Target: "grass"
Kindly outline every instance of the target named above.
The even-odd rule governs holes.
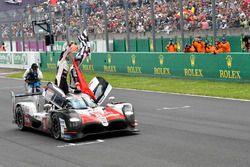
[[[231,98],[250,99],[250,83],[244,83],[222,82],[209,81],[199,80],[175,79],[162,78],[148,77],[135,77],[131,76],[110,74],[96,73],[88,73],[84,75],[84,76],[88,83],[94,76],[101,76],[107,80],[113,87],[122,88],[128,88],[140,90],[149,90],[154,91],[169,92],[187,94],[203,95],[210,96],[224,97]],[[54,81],[55,77],[55,74],[47,72],[44,72],[44,80],[49,81]],[[22,78],[23,73],[12,74],[8,75],[8,77],[15,78]]]

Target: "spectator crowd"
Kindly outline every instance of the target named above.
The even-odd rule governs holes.
[[[59,35],[66,34],[66,28],[68,27],[69,31],[72,35],[77,34],[84,24],[83,9],[85,9],[89,34],[90,33],[102,33],[105,31],[104,20],[104,11],[102,1],[98,0],[58,0],[57,4],[52,7],[52,29],[54,34]],[[250,27],[250,0],[218,0],[216,3],[216,25],[217,29],[223,29],[243,27]],[[195,1],[187,0],[183,0],[184,30],[189,31],[194,31],[198,29],[205,30],[212,29],[212,0],[199,0]],[[5,24],[0,24],[0,29],[4,38],[6,38],[10,32],[17,37],[21,37],[23,32],[26,37],[32,37],[33,33],[31,22],[33,20],[46,20],[50,18],[50,12],[49,1],[33,6],[27,6],[24,11],[26,20],[14,23],[10,26]],[[156,32],[166,32],[167,35],[173,31],[180,30],[180,16],[178,0],[154,0],[154,7]],[[150,0],[127,0],[128,9],[129,27],[131,32],[137,32],[142,33],[151,31],[153,23],[151,17]],[[125,9],[125,5],[123,0],[103,0],[107,7],[108,31],[112,33],[121,33],[126,32]]]

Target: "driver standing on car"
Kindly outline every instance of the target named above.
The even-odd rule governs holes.
[[[87,32],[85,29],[82,34],[78,38],[81,47],[79,52],[74,56],[74,59],[78,67],[80,67],[87,56],[89,56],[90,52],[90,45],[88,37]],[[70,87],[75,93],[80,92],[81,92],[81,90],[78,76],[75,68],[73,64],[70,69]]]
[[[38,69],[38,65],[35,63],[34,62],[31,66],[31,68],[27,69],[23,75],[24,80],[28,85],[28,93],[40,92],[41,91],[40,88],[41,83],[40,82],[43,77],[43,75],[39,68]]]
[[[57,64],[57,70],[56,74],[55,83],[65,94],[68,94],[69,92],[69,90],[67,82],[67,78],[69,67],[68,68],[68,63],[69,59],[72,54],[70,46],[70,44],[66,49],[65,51],[61,52],[61,54]]]

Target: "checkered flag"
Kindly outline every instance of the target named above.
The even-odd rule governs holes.
[[[79,37],[78,35],[78,39],[80,43],[80,47],[81,47],[79,52],[77,53],[76,57],[81,57],[82,59],[81,63],[83,62],[87,55],[88,57],[90,49],[89,39],[87,33],[87,32],[85,29]]]

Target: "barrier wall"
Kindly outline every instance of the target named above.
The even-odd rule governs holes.
[[[22,69],[26,69],[30,67],[34,63],[40,64],[40,53],[38,52],[0,52],[0,68],[11,68]]]
[[[88,58],[81,67],[82,70],[91,72],[94,71],[98,72],[115,73],[121,73],[129,75],[146,76],[162,77],[171,78],[202,79],[211,80],[234,81],[239,82],[250,82],[250,54],[244,53],[218,54],[207,54],[165,53],[160,52],[154,53],[117,53],[112,52],[108,53],[92,53],[91,62]],[[59,57],[60,53],[41,53],[41,66],[42,70],[52,70],[55,74],[56,67],[56,63]]]

